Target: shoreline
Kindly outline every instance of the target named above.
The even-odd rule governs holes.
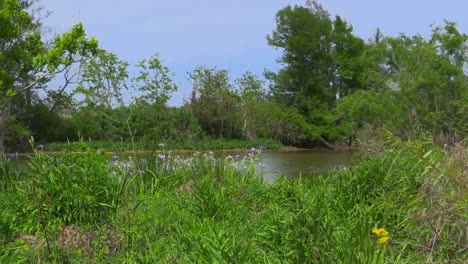
[[[110,155],[122,153],[137,154],[161,153],[169,151],[172,151],[180,153],[198,152],[206,152],[210,151],[217,152],[248,152],[250,148],[234,148],[230,149],[219,149],[207,150],[185,149],[168,149],[146,150],[121,150],[104,151],[104,155]],[[287,152],[310,151],[322,151],[326,152],[345,151],[354,151],[358,148],[356,146],[344,147],[336,144],[335,149],[325,148],[305,148],[290,146],[283,146],[279,148],[274,148],[263,150],[261,152],[269,152],[273,151],[280,152]],[[48,155],[59,155],[68,152],[64,150],[59,151],[40,151]],[[23,157],[30,156],[34,154],[34,152],[16,152],[14,153],[16,156]],[[76,154],[83,154],[87,152],[83,151],[71,151],[71,153]]]

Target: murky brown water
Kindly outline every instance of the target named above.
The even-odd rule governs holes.
[[[324,173],[330,170],[345,166],[350,166],[353,162],[353,153],[349,151],[328,151],[306,150],[300,151],[292,151],[288,152],[274,151],[261,153],[259,160],[259,168],[263,173],[265,178],[273,178],[282,175],[294,178],[301,176],[309,176]]]
[[[257,171],[262,173],[266,180],[272,181],[279,176],[286,176],[292,178],[296,178],[300,176],[307,177],[313,175],[322,174],[334,169],[351,165],[353,162],[353,152],[347,151],[332,151],[310,150],[298,150],[296,151],[265,151],[260,154],[257,161]],[[239,156],[247,155],[248,151],[215,151],[215,156],[220,157],[230,155],[241,155]],[[149,153],[141,154],[118,153],[122,161],[122,159],[126,160],[129,155],[135,156],[146,157]],[[194,152],[183,152],[175,151],[175,154],[186,155],[190,155]],[[22,157],[21,160],[26,161],[27,157]],[[112,155],[109,155],[109,159],[112,159]]]

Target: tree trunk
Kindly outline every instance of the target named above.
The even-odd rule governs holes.
[[[5,125],[5,117],[3,115],[2,110],[0,110],[0,158],[2,155],[3,157],[5,153],[4,142],[4,136],[6,128]]]
[[[336,148],[332,145],[326,141],[321,137],[319,138],[320,140],[324,145],[332,150],[336,150]]]
[[[5,154],[5,148],[6,130],[6,125],[9,115],[9,108],[7,107],[1,107],[0,105],[0,156]]]

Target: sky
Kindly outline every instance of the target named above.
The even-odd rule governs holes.
[[[175,75],[174,81],[180,85],[179,91],[170,100],[169,105],[182,105],[183,99],[190,96],[192,85],[186,74],[198,66],[216,67],[230,70],[234,79],[243,73],[249,71],[259,76],[267,69],[276,71],[280,68],[276,60],[282,52],[267,45],[266,36],[275,29],[275,13],[288,5],[304,5],[306,0],[202,0],[193,1],[173,0],[168,1],[150,0],[41,0],[43,7],[52,13],[43,21],[50,30],[50,35],[63,33],[77,23],[84,23],[88,36],[98,38],[101,47],[116,54],[121,59],[127,61],[132,65],[143,59],[158,53],[164,66],[168,66]],[[468,33],[468,0],[347,0],[318,0],[333,16],[339,15],[353,26],[355,34],[366,40],[372,37],[378,27],[387,36],[397,36],[400,32],[409,35],[420,34],[426,37],[430,35],[432,24],[441,25],[445,19],[457,23],[461,32]],[[127,101],[131,97],[127,94]]]

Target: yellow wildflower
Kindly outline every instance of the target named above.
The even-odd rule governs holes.
[[[377,241],[378,244],[383,244],[387,242],[389,238],[388,236],[382,236],[384,237],[380,237]]]
[[[388,231],[381,227],[377,228],[374,228],[372,231],[372,233],[376,235],[378,238],[377,243],[379,244],[383,244],[387,242],[389,238],[389,236],[388,238],[389,233]]]
[[[379,237],[383,237],[388,236],[389,232],[388,234],[388,231],[383,228],[375,228],[377,229],[373,229],[372,232],[374,234],[378,236]]]

